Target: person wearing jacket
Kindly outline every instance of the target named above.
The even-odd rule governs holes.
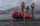
[[[31,5],[32,11],[32,16],[34,20],[34,15],[35,3],[32,3]]]

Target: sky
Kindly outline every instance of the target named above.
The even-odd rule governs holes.
[[[21,5],[21,2],[25,2],[26,3],[26,7],[28,4],[30,7],[31,3],[35,3],[36,5],[38,5],[35,7],[40,8],[39,4],[40,5],[40,0],[0,0],[0,10],[7,10],[7,9],[13,8],[13,7],[20,6]],[[38,7],[37,6],[38,6]]]

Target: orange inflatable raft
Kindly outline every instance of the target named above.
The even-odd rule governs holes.
[[[11,16],[14,18],[19,19],[23,19],[23,13],[21,12],[16,12]],[[27,13],[25,13],[25,18],[28,19],[32,19],[32,15]]]

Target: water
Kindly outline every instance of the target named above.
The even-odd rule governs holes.
[[[12,16],[12,14],[0,14],[0,20],[4,20],[13,19]]]
[[[13,19],[12,16],[12,14],[0,14],[0,20],[4,20]],[[40,14],[35,14],[35,19],[40,19]]]
[[[12,14],[0,14],[0,20],[4,20],[13,19],[12,16]],[[39,21],[36,23],[30,23],[30,22],[25,24],[27,26],[33,26],[31,25],[36,26],[40,26],[40,22]],[[23,26],[25,25],[22,23],[13,22],[13,26]],[[40,19],[40,14],[35,14],[35,19]],[[6,25],[10,23],[8,22],[0,22],[0,25],[5,24],[6,24]],[[38,22],[39,22],[39,23],[38,24]]]
[[[40,14],[35,14],[35,19],[40,19]]]

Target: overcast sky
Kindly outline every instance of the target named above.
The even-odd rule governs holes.
[[[34,3],[40,6],[40,0],[0,0],[0,10],[5,10],[9,9],[13,7],[20,6],[21,2],[25,1],[24,2],[26,3],[26,7],[27,5],[31,5],[31,3]]]

